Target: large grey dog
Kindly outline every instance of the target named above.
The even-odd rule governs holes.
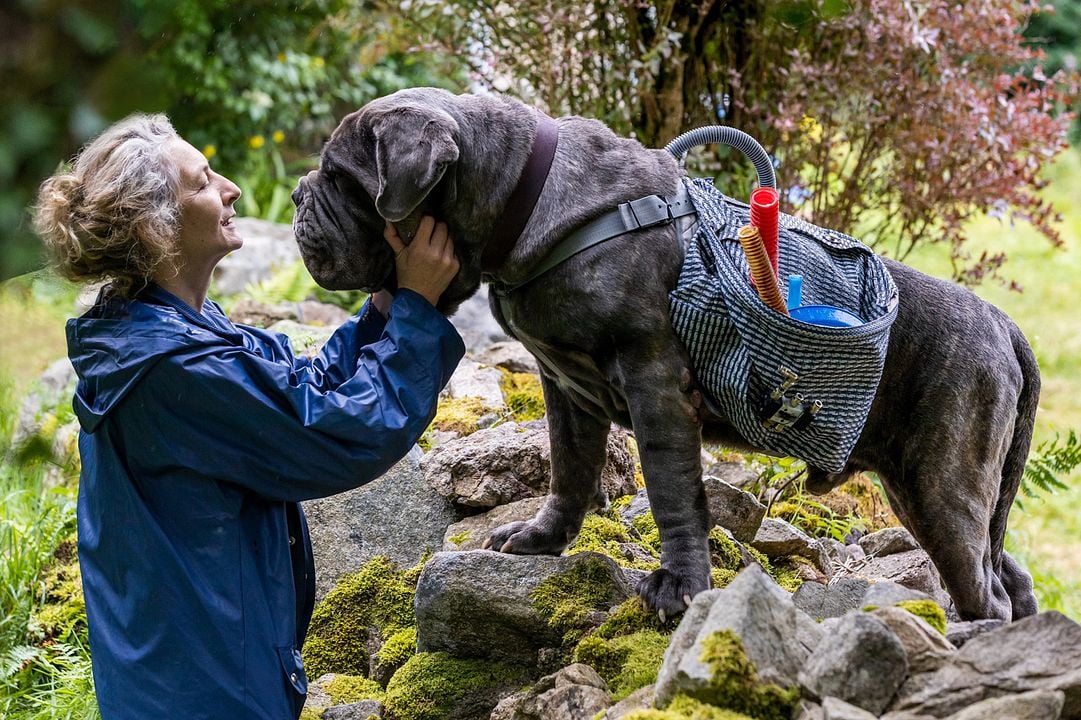
[[[296,238],[307,266],[319,284],[331,289],[374,289],[393,286],[394,258],[382,235],[385,218],[407,233],[424,213],[447,221],[462,268],[440,300],[439,309],[449,315],[486,280],[514,287],[565,235],[624,201],[675,193],[684,173],[670,154],[618,136],[598,121],[576,117],[558,118],[558,144],[546,183],[521,237],[497,267],[484,267],[484,250],[500,236],[502,214],[529,156],[538,124],[537,112],[516,100],[416,88],[380,98],[344,118],[323,150],[320,169],[302,178],[294,194]],[[603,501],[599,483],[610,422],[633,428],[662,545],[661,568],[644,579],[637,589],[649,607],[670,615],[682,612],[695,594],[709,587],[708,513],[699,452],[702,438],[751,450],[726,421],[703,407],[686,351],[670,326],[668,292],[675,286],[683,258],[683,244],[670,224],[628,233],[581,253],[491,306],[507,333],[531,341],[556,363],[560,371],[595,397],[590,401],[553,373],[541,372],[553,453],[551,493],[535,519],[501,526],[489,537],[491,549],[518,554],[560,554],[576,536],[586,513]],[[1028,454],[1039,391],[1039,370],[1029,345],[1010,318],[967,291],[886,259],[901,296],[883,375],[864,430],[843,473],[833,475],[811,467],[806,484],[812,492],[825,492],[858,471],[873,470],[881,477],[893,510],[933,559],[962,619],[1025,617],[1037,611],[1030,578],[1002,548],[1008,516]]]

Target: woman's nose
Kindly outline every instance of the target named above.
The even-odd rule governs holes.
[[[242,193],[241,189],[234,183],[226,178],[225,179],[225,188],[222,192],[224,204],[228,205],[234,203],[241,197]]]

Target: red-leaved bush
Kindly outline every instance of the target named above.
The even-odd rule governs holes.
[[[461,0],[402,0],[410,32],[422,32],[430,47],[449,51],[469,67],[479,85],[518,96],[558,114],[581,114],[604,120],[618,132],[633,133],[648,146],[660,147],[689,127],[724,122],[749,132],[776,156],[783,209],[822,225],[856,234],[881,251],[902,258],[920,243],[948,243],[958,281],[974,283],[1003,263],[1000,252],[969,258],[965,250],[964,222],[976,214],[991,212],[1027,220],[1054,244],[1060,243],[1051,206],[1039,197],[1040,169],[1064,147],[1071,117],[1065,110],[1077,92],[1076,75],[1043,76],[1040,49],[1026,44],[1021,35],[1029,17],[1042,9],[1032,0],[728,0],[600,0],[596,2],[535,0],[492,4]],[[722,151],[701,162],[729,194],[746,198],[753,173],[747,163]]]

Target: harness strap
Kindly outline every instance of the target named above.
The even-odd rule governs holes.
[[[685,184],[681,183],[676,193],[670,196],[651,195],[621,204],[615,209],[586,224],[562,240],[526,278],[511,287],[495,283],[491,285],[498,295],[506,295],[531,282],[575,255],[612,238],[631,232],[670,223],[678,218],[696,213]]]

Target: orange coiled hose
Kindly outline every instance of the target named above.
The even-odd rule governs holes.
[[[756,290],[763,301],[772,309],[788,316],[786,305],[780,293],[774,271],[758,228],[752,225],[747,225],[740,228],[738,238],[747,257]]]

